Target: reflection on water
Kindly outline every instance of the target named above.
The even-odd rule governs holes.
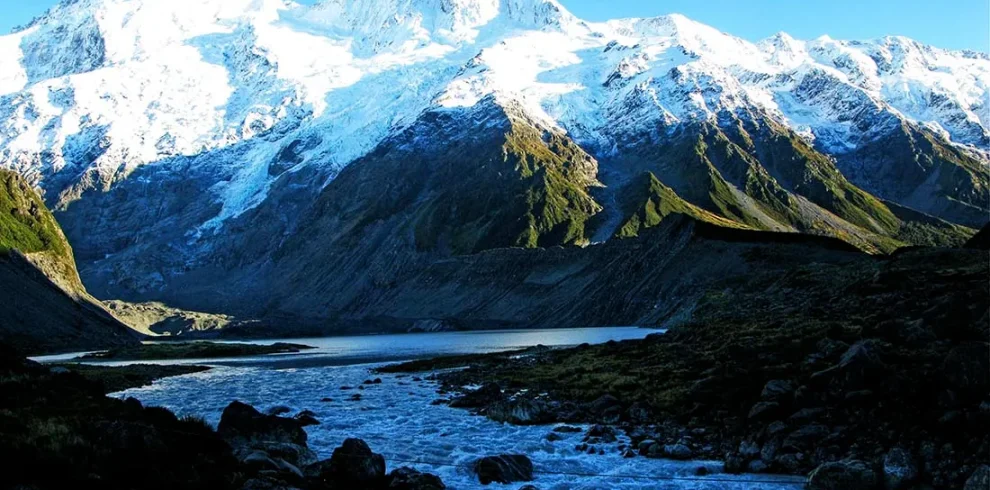
[[[278,341],[312,346],[317,348],[295,355],[309,357],[318,356],[370,361],[382,359],[410,359],[428,356],[498,352],[523,348],[539,345],[552,346],[578,345],[584,343],[594,344],[617,340],[640,339],[657,330],[634,327],[516,330],[451,332],[362,336],[284,339]],[[268,345],[272,340],[251,342]]]
[[[252,340],[236,342],[267,345],[277,342],[283,342],[307,345],[316,348],[296,353],[243,358],[213,359],[189,359],[155,362],[160,364],[191,363],[218,365],[261,365],[277,368],[289,368],[360,364],[372,362],[393,361],[447,355],[498,352],[540,345],[551,346],[566,346],[586,343],[593,344],[641,338],[661,330],[633,327],[611,327],[603,328],[542,329],[534,330],[498,330],[354,336]],[[38,362],[57,362],[72,359],[80,354],[35,357]],[[128,361],[100,363],[114,365],[133,363]]]

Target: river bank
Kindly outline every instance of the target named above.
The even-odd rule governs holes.
[[[863,462],[862,478],[867,482],[903,473],[898,485],[929,484],[937,488],[962,488],[974,472],[990,461],[990,379],[987,266],[984,253],[930,250],[904,252],[873,269],[848,269],[829,265],[802,267],[783,277],[766,277],[775,284],[754,293],[717,288],[697,306],[702,320],[647,339],[518,353],[417,361],[381,369],[391,373],[456,368],[434,375],[444,388],[440,402],[467,409],[491,419],[515,424],[588,423],[612,427],[631,438],[631,457],[711,458],[724,461],[727,472],[769,472],[805,475],[825,465],[851,461]],[[611,436],[589,434],[577,447],[597,452],[594,442]]]

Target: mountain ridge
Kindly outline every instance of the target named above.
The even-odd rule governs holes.
[[[28,353],[36,354],[44,352],[101,348],[138,344],[138,335],[111,315],[97,300],[88,294],[79,278],[71,249],[57,223],[34,190],[16,174],[0,169],[0,299],[0,342]]]
[[[797,40],[783,34],[754,44],[678,15],[586,23],[552,0],[333,0],[308,7],[278,0],[203,1],[188,9],[162,0],[88,0],[64,3],[27,28],[0,41],[0,117],[0,167],[12,168],[41,188],[75,248],[84,281],[101,297],[140,301],[168,301],[203,312],[232,313],[226,310],[288,294],[272,263],[304,263],[316,255],[298,255],[313,237],[335,244],[332,256],[351,274],[374,252],[404,257],[384,266],[376,281],[389,284],[404,267],[422,267],[430,260],[506,246],[549,247],[613,240],[636,207],[639,222],[656,226],[657,201],[630,202],[623,189],[649,171],[677,210],[734,226],[836,236],[876,254],[907,245],[957,245],[983,225],[990,208],[990,118],[985,101],[990,83],[990,59],[939,49],[894,36],[873,41]],[[510,114],[512,131],[500,130],[498,113]],[[475,152],[452,153],[446,147],[461,141]],[[430,118],[449,120],[447,129],[430,126]],[[624,236],[638,234],[644,226],[630,225]],[[230,294],[216,292],[220,284],[233,285]],[[200,285],[212,294],[193,299]]]

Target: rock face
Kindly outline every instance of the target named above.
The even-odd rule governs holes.
[[[0,341],[29,354],[39,354],[60,351],[75,351],[137,345],[141,336],[116,319],[96,300],[88,294],[79,279],[72,250],[55,220],[33,188],[23,179],[12,172],[0,169]]]
[[[132,303],[116,300],[104,301],[105,306],[119,319],[132,328],[148,335],[164,335],[169,336],[205,333],[218,331],[232,324],[235,320],[231,317],[225,315],[188,311],[172,308],[164,304],[156,302],[142,303]]]
[[[824,464],[810,474],[807,486],[808,490],[876,490],[878,483],[877,474],[863,461],[852,460]]]
[[[483,486],[492,483],[499,483],[503,484],[522,481],[532,481],[534,468],[530,459],[524,455],[501,455],[484,457],[478,460],[473,464],[473,470],[478,476],[479,481]]]

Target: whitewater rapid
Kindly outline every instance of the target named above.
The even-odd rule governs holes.
[[[309,445],[321,458],[328,458],[346,437],[363,438],[374,451],[384,455],[390,470],[404,465],[439,475],[450,489],[481,488],[466,466],[481,456],[508,453],[524,453],[532,459],[537,472],[533,484],[543,490],[590,489],[800,489],[802,479],[782,476],[721,474],[721,463],[709,461],[678,462],[637,457],[624,459],[616,446],[630,442],[623,436],[617,443],[601,446],[605,455],[590,455],[575,449],[584,434],[560,434],[564,439],[553,443],[545,439],[554,426],[521,427],[497,423],[462,410],[430,403],[442,396],[436,383],[425,379],[427,375],[382,375],[369,372],[380,363],[300,369],[274,369],[267,367],[220,366],[206,372],[163,379],[150,386],[123,391],[112,396],[136,398],[147,405],[167,407],[179,415],[199,415],[215,426],[223,410],[233,399],[248,403],[263,411],[282,404],[294,411],[312,410],[322,424],[308,427]],[[494,484],[484,488],[516,490],[522,483],[506,485]],[[383,381],[358,390],[363,381],[378,377]],[[702,477],[694,476],[698,467],[704,467],[712,474]],[[356,392],[361,395],[361,401],[348,401]]]

